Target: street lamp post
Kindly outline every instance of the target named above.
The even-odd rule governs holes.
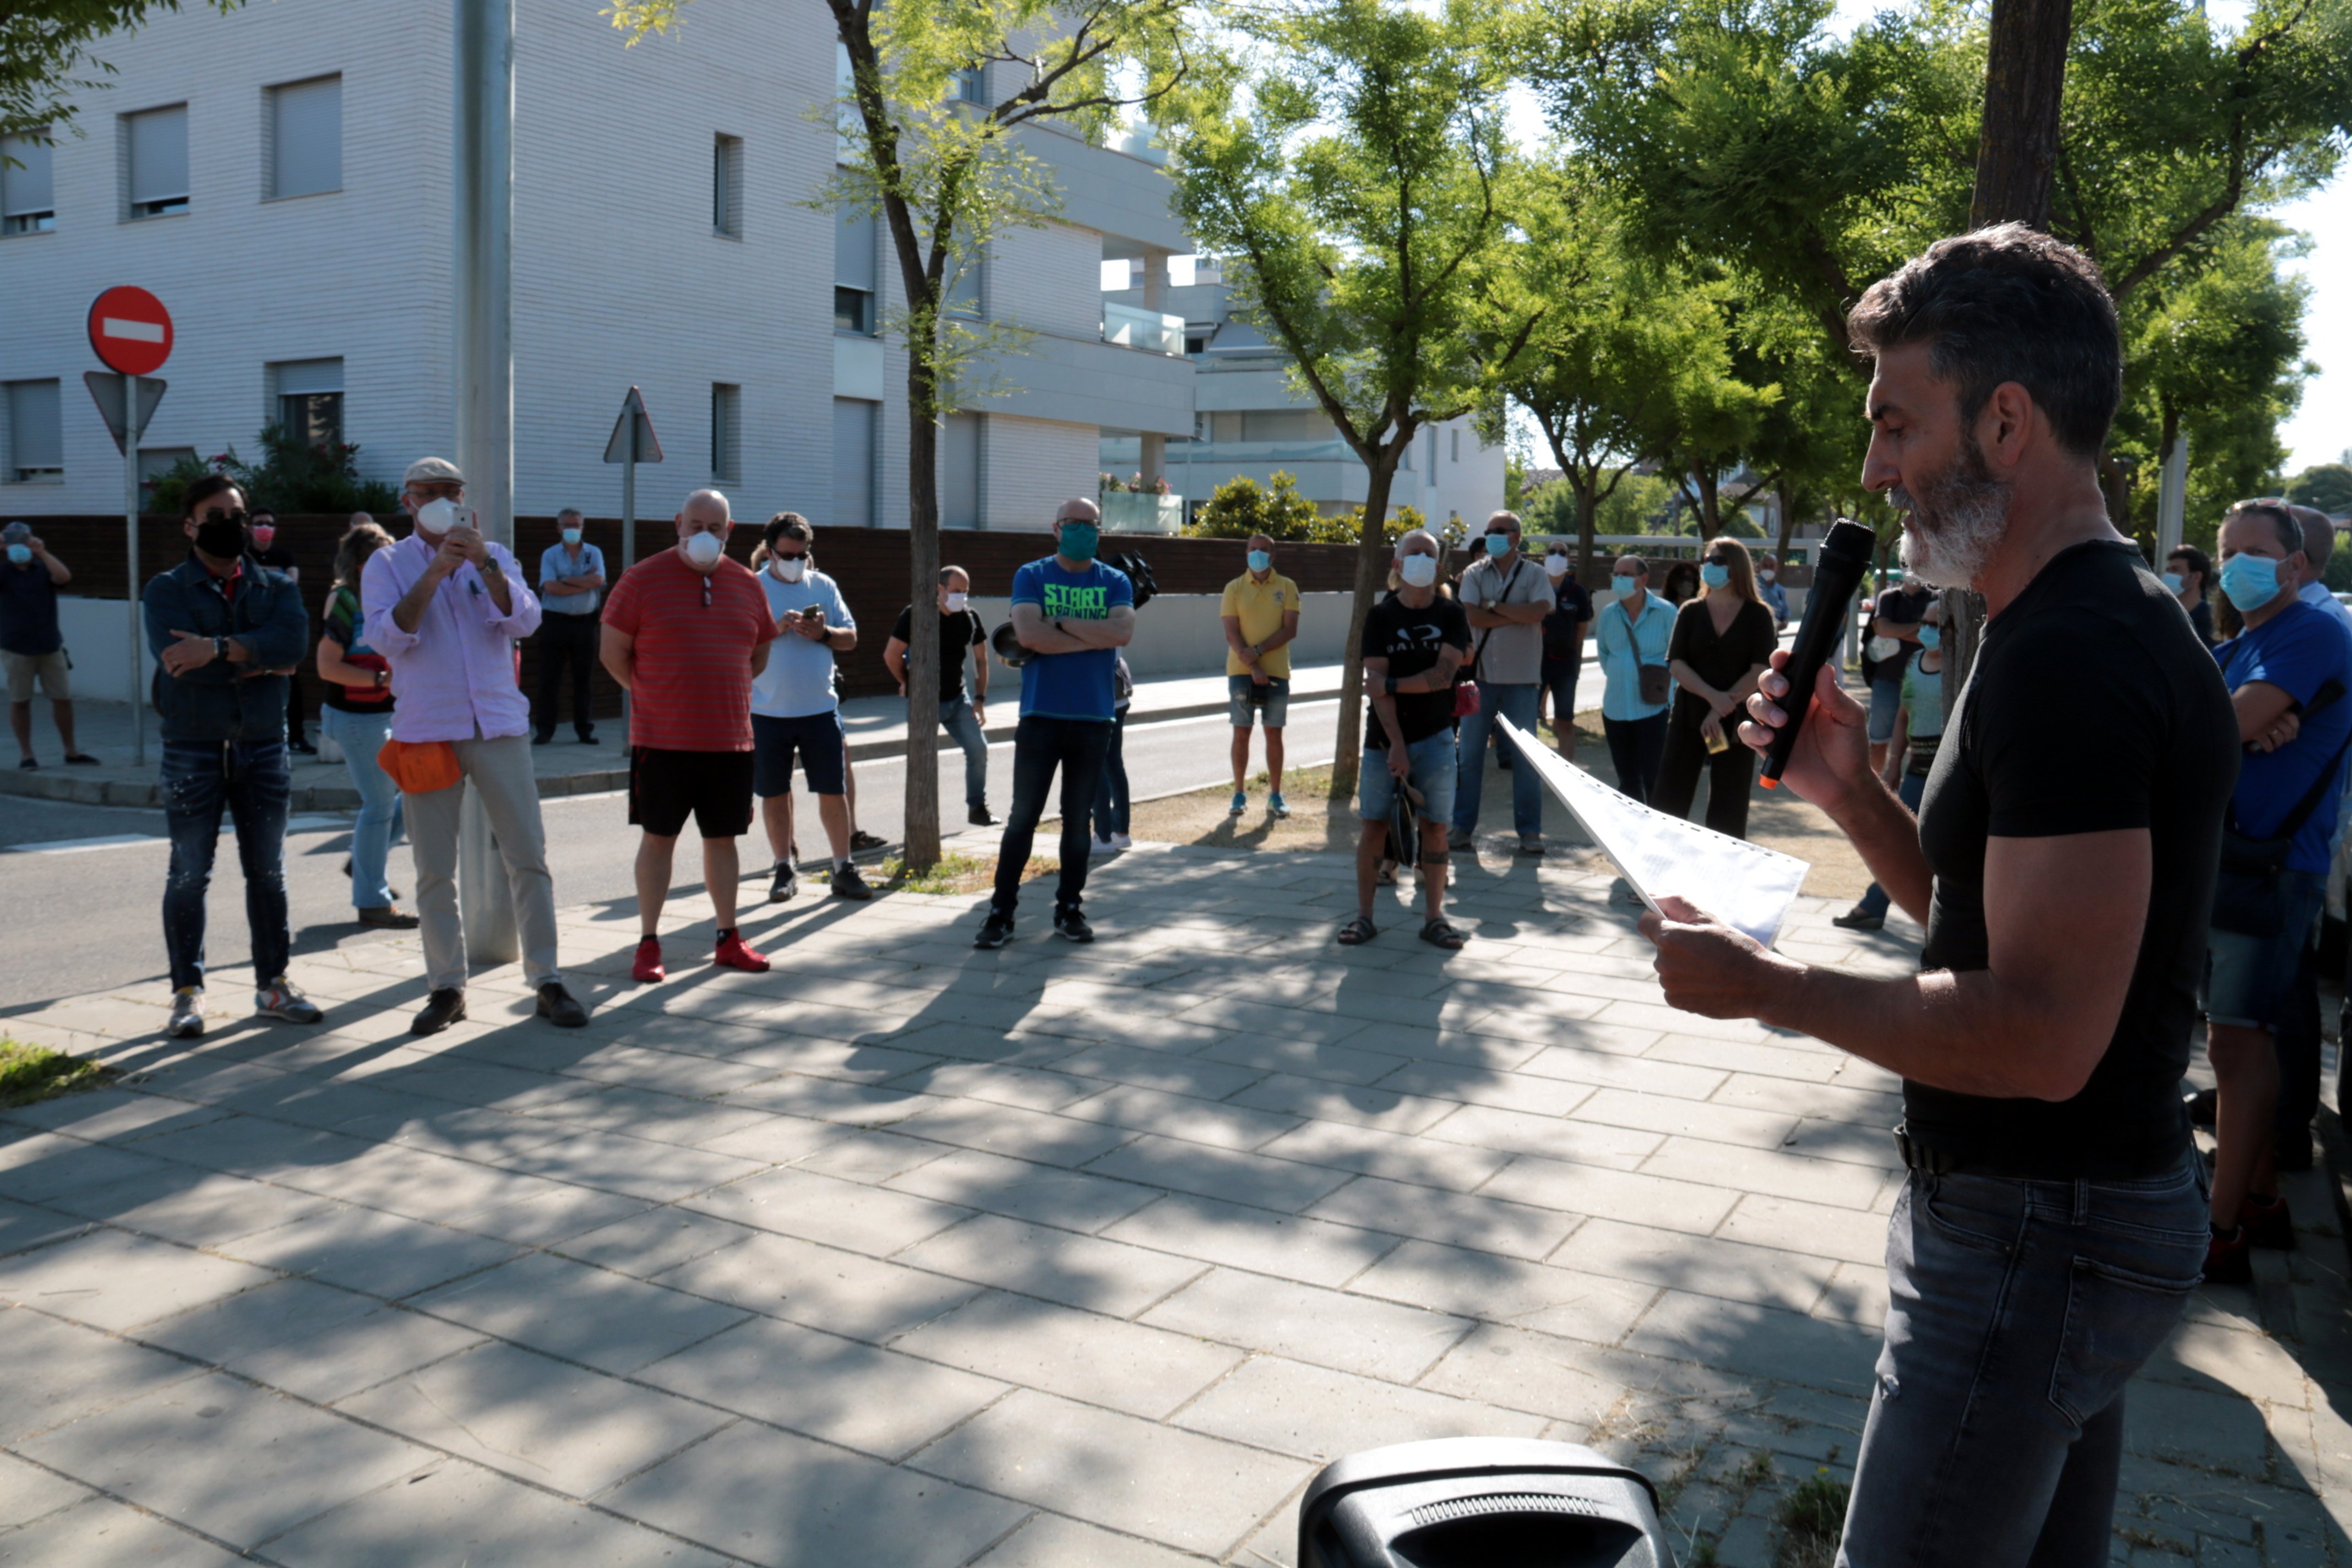
[[[454,0],[454,357],[457,460],[484,536],[512,549],[514,541],[512,472],[512,226],[514,0]],[[512,963],[520,956],[514,911],[503,866],[478,794],[469,789],[461,821],[458,883],[470,961],[486,964]]]

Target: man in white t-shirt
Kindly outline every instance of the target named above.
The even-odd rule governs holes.
[[[797,879],[792,857],[794,826],[791,790],[793,759],[798,756],[832,850],[832,895],[859,900],[872,896],[850,858],[850,822],[845,795],[846,749],[834,679],[835,656],[856,647],[856,625],[834,580],[813,566],[813,527],[797,513],[784,511],[770,519],[758,559],[759,579],[780,630],[765,669],[753,685],[751,710],[755,760],[754,785],[774,859],[768,901],[779,903],[796,895]]]

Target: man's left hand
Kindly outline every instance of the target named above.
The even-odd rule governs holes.
[[[478,569],[491,559],[485,538],[478,529],[461,525],[452,528],[444,538],[443,549],[473,564]]]
[[[159,659],[167,672],[174,678],[214,662],[217,656],[212,637],[175,629],[172,635],[179,640],[159,649]]]
[[[1756,1018],[1801,967],[1772,954],[1749,937],[1720,922],[1679,897],[1668,896],[1659,900],[1659,912],[1643,912],[1639,929],[1658,949],[1654,963],[1668,1005],[1677,1009],[1717,1018]]]

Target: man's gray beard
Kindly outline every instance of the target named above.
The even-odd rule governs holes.
[[[1923,480],[1917,496],[1898,486],[1888,492],[1892,504],[1909,514],[1901,542],[1900,557],[1906,571],[1919,582],[1941,589],[1973,585],[2005,534],[2011,488],[1993,476],[1978,446],[1969,438],[1959,457],[1937,475]]]

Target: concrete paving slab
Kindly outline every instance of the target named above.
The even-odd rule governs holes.
[[[1190,1568],[1202,1559],[1059,1516],[1040,1512],[976,1563],[972,1568]]]
[[[980,1292],[980,1284],[763,1231],[750,1241],[698,1258],[658,1277],[664,1285],[756,1312],[879,1343],[952,1310]]]
[[[887,1563],[896,1568],[955,1568],[1009,1533],[1030,1511],[1018,1503],[874,1460],[806,1437],[750,1423],[739,1423],[627,1482],[602,1500],[611,1510],[772,1568],[794,1568],[812,1563]]]
[[[452,1562],[525,1568],[717,1568],[727,1560],[625,1520],[569,1502],[483,1469],[451,1459],[421,1476],[373,1491],[268,1542],[268,1555],[292,1568],[446,1568]]]
[[[18,1447],[26,1457],[242,1549],[419,1468],[432,1457],[424,1450],[330,1414],[209,1373],[29,1439]]]
[[[0,1259],[0,1299],[102,1329],[123,1331],[266,1283],[278,1277],[268,1270],[118,1231],[100,1230],[34,1251]]]
[[[730,1413],[664,1394],[513,1346],[492,1343],[395,1377],[340,1402],[343,1413],[496,1470],[576,1497],[589,1498],[730,1423]]]
[[[899,1459],[1007,1393],[1007,1384],[940,1364],[781,1321],[755,1318],[639,1371],[637,1378],[713,1405],[887,1459]]]
[[[89,1500],[94,1495],[83,1486],[5,1453],[0,1453],[0,1532]]]
[[[1211,1271],[1138,1318],[1139,1322],[1257,1352],[1265,1352],[1402,1384],[1412,1383],[1473,1327],[1471,1321],[1350,1293],[1323,1289],[1221,1268]]]
[[[353,1205],[334,1205],[323,1212],[222,1245],[228,1256],[371,1295],[394,1300],[494,1266],[516,1256],[520,1248],[488,1237]]]
[[[1322,1464],[1349,1454],[1392,1444],[1448,1436],[1537,1437],[1550,1422],[1548,1416],[1481,1404],[1275,1356],[1258,1355],[1177,1414],[1173,1421],[1183,1427]]]
[[[5,1344],[7,1375],[0,1378],[0,1444],[18,1446],[28,1436],[79,1421],[199,1374],[202,1367],[83,1326],[19,1307],[0,1311],[0,1344]]]
[[[970,1216],[970,1210],[917,1196],[797,1170],[777,1170],[688,1198],[682,1205],[698,1213],[836,1247],[887,1257]]]
[[[627,1373],[740,1321],[742,1313],[721,1304],[546,1254],[531,1254],[410,1301],[415,1309],[488,1334],[610,1372]]]
[[[1207,1267],[1199,1261],[1055,1228],[982,1215],[900,1254],[899,1261],[929,1270],[1118,1317],[1129,1317],[1181,1287]]]
[[[0,1563],[22,1568],[226,1568],[245,1559],[195,1535],[112,1500],[94,1499],[0,1536]]]
[[[992,1290],[894,1342],[896,1349],[996,1379],[1153,1418],[1163,1417],[1244,1359],[1240,1352],[1191,1337],[1008,1293]]]
[[[957,1150],[883,1179],[891,1189],[911,1192],[985,1213],[1043,1223],[1074,1230],[1093,1231],[1129,1215],[1161,1195],[1155,1186],[1015,1160],[974,1150]]]
[[[1108,1528],[1195,1552],[1220,1554],[1237,1542],[1312,1471],[1304,1462],[1024,1389],[950,1434],[909,1462],[919,1469],[1074,1515]]]

